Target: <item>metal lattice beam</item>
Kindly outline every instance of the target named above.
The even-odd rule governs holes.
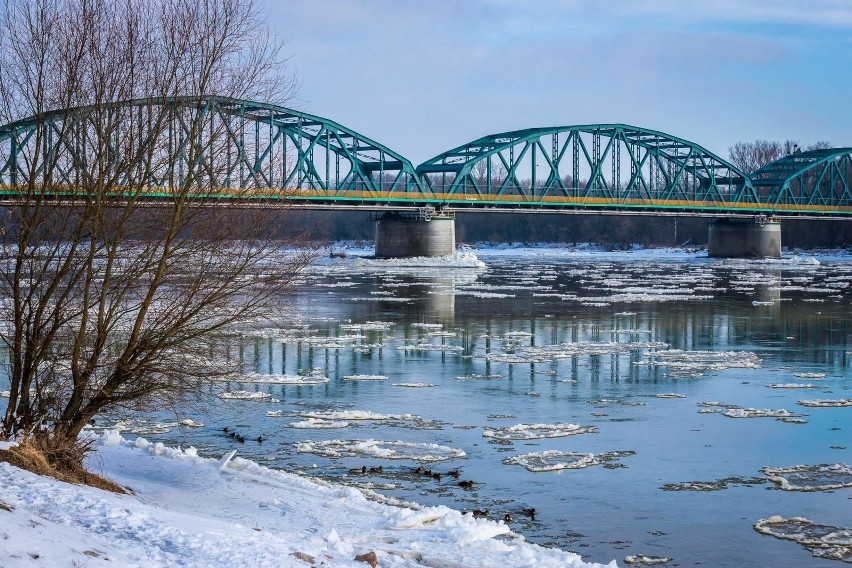
[[[751,179],[762,201],[780,208],[805,208],[813,210],[841,210],[852,208],[852,148],[829,148],[795,153],[784,157],[763,167],[752,174]]]
[[[232,189],[253,190],[256,196],[268,199],[345,199],[352,196],[380,198],[398,194],[421,198],[424,192],[413,166],[406,158],[371,139],[330,120],[274,105],[220,97],[178,97],[125,101],[104,106],[61,109],[0,126],[0,184],[7,194],[19,186],[45,179],[59,191],[64,187],[86,185],[87,165],[95,161],[112,163],[115,186],[147,184],[151,195],[186,182],[189,172],[215,190],[210,197],[228,198]],[[140,171],[133,165],[138,162],[146,171]]]
[[[697,144],[660,132],[619,124],[599,124],[528,129],[486,136],[443,153],[418,166],[417,171],[434,194],[450,203],[462,201],[469,204],[506,205],[529,208],[554,208],[587,207],[629,209],[759,209],[761,205],[747,176],[741,170]]]
[[[262,202],[296,202],[311,207],[396,207],[505,208],[545,211],[604,210],[614,212],[709,215],[724,214],[852,215],[852,148],[821,150],[790,155],[748,176],[728,162],[695,143],[657,131],[620,124],[603,124],[526,129],[486,136],[442,153],[415,168],[406,158],[371,139],[328,119],[274,105],[221,97],[178,97],[117,102],[102,106],[61,109],[0,126],[0,200],[13,201],[27,186],[57,197],[81,198],[96,183],[105,183],[121,195],[152,200],[171,196],[175,188],[195,183],[200,189],[192,195],[198,199],[249,199]]]

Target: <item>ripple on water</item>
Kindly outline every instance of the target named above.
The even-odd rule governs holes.
[[[852,564],[852,529],[820,524],[801,517],[786,518],[779,516],[773,516],[766,519],[762,519],[755,523],[754,528],[759,533],[781,539],[790,540],[796,542],[809,551],[814,557],[841,561]]]

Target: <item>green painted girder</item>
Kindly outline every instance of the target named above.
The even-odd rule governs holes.
[[[697,144],[657,131],[621,124],[598,124],[525,129],[486,136],[462,145],[438,155],[418,166],[417,171],[432,190],[448,194],[483,194],[481,185],[485,186],[485,194],[499,195],[512,190],[533,200],[554,190],[580,197],[597,196],[617,199],[628,196],[650,199],[680,199],[699,196],[703,200],[738,203],[757,201],[757,195],[744,172]],[[528,154],[530,158],[530,187],[525,189],[519,181],[518,165]],[[483,161],[487,163],[488,176],[484,183],[478,182],[472,172],[474,167]],[[492,184],[491,167],[495,158],[506,172],[505,177]],[[626,184],[621,183],[621,152],[628,149],[625,159],[631,170]],[[567,188],[561,179],[560,168],[573,173],[571,188]],[[536,174],[538,164],[545,165],[544,187],[539,186]],[[540,140],[548,136],[552,138],[552,152],[547,150]],[[581,185],[578,176],[582,166],[588,178]],[[574,146],[569,159],[565,157],[570,144]],[[735,186],[735,191],[719,189],[723,186]],[[435,180],[436,173],[443,176],[440,185]],[[646,179],[645,168],[654,180]],[[583,138],[591,137],[592,147]],[[566,159],[572,163],[563,168]],[[560,134],[568,137],[560,141]]]
[[[29,175],[26,152],[40,128],[40,139],[53,132],[82,131],[83,144],[78,148],[67,136],[57,135],[60,142],[50,148],[68,155],[66,163],[56,164],[59,179],[68,184],[73,165],[77,170],[86,159],[86,143],[93,146],[86,124],[97,112],[124,111],[139,109],[141,128],[144,107],[173,108],[168,134],[168,149],[173,158],[168,170],[168,180],[162,177],[149,180],[155,185],[167,185],[183,170],[201,165],[211,171],[214,158],[227,162],[227,179],[240,187],[266,184],[268,188],[293,189],[293,185],[343,191],[354,189],[381,192],[389,189],[421,194],[425,191],[411,162],[396,152],[365,136],[328,119],[275,105],[222,97],[176,97],[160,99],[140,99],[113,103],[99,107],[82,107],[55,110],[0,126],[0,184],[25,182]],[[194,164],[187,163],[191,127],[183,117],[182,109],[202,109],[200,114],[217,113],[225,127],[226,147],[216,157],[212,148],[207,152],[194,152],[197,157]],[[272,154],[282,149],[276,145],[287,142],[295,165],[287,175],[266,171],[273,168]],[[325,172],[317,171],[313,154],[319,150],[325,154]],[[110,149],[119,161],[123,158],[116,145]]]
[[[751,174],[752,183],[759,191],[764,202],[776,204],[797,204],[848,207],[852,206],[852,147],[813,150],[791,154],[764,166]]]

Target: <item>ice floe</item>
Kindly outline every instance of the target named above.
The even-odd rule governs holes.
[[[457,376],[455,378],[460,381],[468,381],[491,380],[498,380],[502,379],[502,374],[472,374]]]
[[[170,432],[177,426],[197,427],[204,426],[191,420],[187,420],[174,422],[168,422],[134,418],[126,418],[113,422],[101,422],[97,424],[87,424],[85,430],[100,432],[105,431],[112,431],[142,435],[148,435],[165,434]]]
[[[510,457],[503,460],[503,464],[519,465],[531,472],[540,472],[557,471],[569,469],[582,469],[598,465],[610,464],[621,458],[636,454],[631,451],[617,451],[598,454],[588,453],[565,452],[553,450],[534,452]]]
[[[320,372],[307,375],[267,374],[253,373],[240,375],[230,380],[234,382],[254,384],[300,385],[311,385],[328,383],[330,379]]]
[[[483,432],[483,437],[499,440],[526,440],[552,438],[562,437],[597,432],[597,428],[593,426],[583,426],[576,424],[567,423],[549,424],[524,424],[522,423],[508,427],[493,429],[485,429]]]
[[[235,391],[228,391],[220,393],[218,397],[225,400],[262,400],[269,399],[273,396],[268,393],[240,390]]]
[[[443,352],[456,353],[464,351],[461,346],[449,345],[438,345],[426,343],[419,343],[417,344],[410,344],[398,347],[397,350],[408,352]]]
[[[784,422],[802,424],[806,423],[805,414],[792,412],[785,409],[768,409],[744,408],[737,405],[718,402],[700,402],[696,404],[700,407],[699,413],[717,413],[730,418],[774,418]]]
[[[797,404],[808,407],[817,408],[844,407],[852,407],[852,399],[814,399],[812,400],[801,400],[797,401]]]
[[[796,542],[809,551],[815,557],[852,563],[852,529],[848,528],[820,524],[801,517],[795,517],[787,518],[779,516],[773,516],[766,519],[762,519],[755,523],[754,528],[759,533],[777,538]]]
[[[672,561],[672,558],[668,557],[640,555],[629,555],[625,557],[625,563],[638,566],[654,566],[666,564]]]
[[[731,418],[779,418],[783,419],[796,418],[802,418],[804,415],[796,413],[783,409],[768,409],[746,408],[730,408],[721,412],[722,415]]]
[[[769,388],[780,389],[805,389],[816,388],[819,386],[814,384],[808,383],[774,383],[765,385]]]
[[[392,383],[392,386],[412,388],[425,388],[434,387],[437,385],[430,383]]]
[[[821,379],[826,377],[826,373],[810,372],[797,372],[792,375],[799,378],[814,379]]]
[[[686,398],[686,396],[682,394],[674,393],[662,393],[654,395],[656,398],[671,399],[681,399]]]
[[[694,481],[664,484],[659,488],[665,491],[690,491],[707,492],[724,490],[731,486],[751,486],[763,484],[768,482],[767,478],[753,477],[729,477],[714,481]]]
[[[386,259],[366,258],[356,258],[353,264],[357,267],[368,268],[418,267],[451,268],[473,268],[478,269],[485,268],[485,263],[479,260],[475,254],[470,252],[460,252],[452,255],[433,257],[419,257]]]
[[[673,378],[695,378],[703,376],[703,371],[719,371],[734,368],[744,368],[755,369],[760,368],[760,359],[755,353],[744,351],[719,352],[715,351],[685,351],[674,349],[649,353],[647,361],[636,361],[633,365],[645,365],[666,367]]]
[[[389,331],[394,324],[394,322],[377,321],[368,321],[365,323],[360,323],[353,324],[349,323],[345,324],[340,324],[340,329],[348,331]]]
[[[388,379],[388,377],[383,375],[357,374],[355,375],[347,375],[342,377],[343,380],[348,381],[383,381]]]
[[[491,353],[484,355],[487,361],[514,364],[527,364],[546,363],[581,355],[601,355],[623,353],[640,350],[667,348],[667,344],[660,342],[576,342],[533,347],[525,347],[518,353]]]
[[[849,464],[835,463],[836,464],[800,465],[785,468],[781,467],[766,467],[762,469],[766,476],[781,489],[791,491],[802,491],[806,492],[836,490],[836,489],[852,487],[852,468]]]
[[[345,421],[328,420],[308,417],[304,420],[290,423],[289,426],[293,428],[302,429],[330,429],[345,428],[349,427],[350,423]]]
[[[332,458],[359,456],[388,459],[406,459],[426,463],[443,461],[465,457],[466,453],[462,450],[431,443],[423,443],[400,441],[390,441],[370,439],[364,440],[336,440],[311,441],[299,442],[294,445],[299,452],[310,453]]]

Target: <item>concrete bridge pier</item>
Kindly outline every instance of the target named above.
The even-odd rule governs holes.
[[[716,219],[710,223],[708,239],[708,256],[713,257],[742,258],[781,258],[781,231],[780,222],[772,218],[767,218],[761,215],[751,219]]]
[[[451,255],[455,253],[455,217],[453,213],[447,214],[428,207],[419,210],[417,214],[399,213],[387,213],[376,219],[375,248],[375,257],[382,258],[430,257]]]

